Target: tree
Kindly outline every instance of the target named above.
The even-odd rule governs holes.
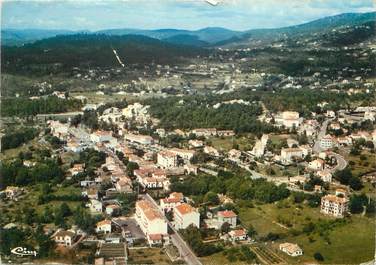
[[[218,205],[219,203],[219,199],[217,194],[213,192],[209,191],[209,192],[205,194],[204,198],[204,202],[206,202],[212,205]]]
[[[321,253],[317,252],[315,254],[314,252],[313,258],[314,256],[315,260],[320,261],[324,261],[324,258]]]
[[[347,166],[344,170],[340,171],[336,171],[334,174],[334,178],[338,180],[341,184],[348,185],[350,180],[352,177],[353,176],[350,168],[348,167]]]
[[[349,185],[352,189],[357,190],[358,190],[362,189],[363,185],[359,177],[352,176],[354,177],[351,177],[349,181]]]
[[[231,227],[231,226],[228,222],[224,222],[221,226],[221,233],[225,234],[229,232]]]
[[[51,256],[52,251],[53,253],[55,243],[51,238],[44,233],[43,228],[41,225],[39,225],[36,230],[35,235],[36,241],[39,247],[38,252],[39,257],[47,257]]]
[[[351,196],[349,204],[349,209],[351,213],[356,214],[363,212],[364,208],[364,207],[367,203],[367,197],[363,194],[361,195],[355,195]]]
[[[65,217],[70,216],[72,214],[71,210],[68,205],[68,204],[64,202],[64,204],[63,202],[60,206],[60,211],[62,216]]]
[[[253,237],[257,235],[257,233],[253,226],[251,225],[249,225],[247,232],[248,237],[252,238]]]

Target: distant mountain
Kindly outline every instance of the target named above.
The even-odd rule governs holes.
[[[245,45],[254,40],[277,39],[283,37],[289,36],[290,37],[311,35],[317,33],[323,34],[337,28],[342,27],[353,27],[367,23],[376,23],[376,12],[371,12],[367,13],[346,13],[338,15],[323,18],[306,23],[298,25],[286,27],[271,29],[255,29],[244,32],[244,34],[235,38],[216,43],[219,46],[223,45],[230,46],[238,46]]]
[[[338,27],[347,26],[353,26],[376,21],[376,12],[368,13],[347,13],[323,18],[299,25],[272,29],[255,29],[244,31],[235,31],[218,27],[210,27],[197,30],[161,29],[153,30],[131,29],[110,29],[91,32],[86,31],[85,33],[102,34],[113,36],[132,35],[140,35],[168,42],[174,44],[201,46],[236,46],[247,45],[250,41],[276,39],[286,36],[292,36],[305,35],[317,33],[323,33]],[[78,32],[63,30],[41,30],[33,29],[27,30],[5,29],[1,31],[2,45],[20,45],[59,35],[69,35],[83,32]]]
[[[20,45],[59,35],[70,35],[80,33],[105,34],[113,36],[130,35],[140,35],[161,40],[166,40],[174,44],[193,45],[195,46],[204,45],[204,46],[235,37],[243,34],[242,32],[234,31],[223,28],[216,27],[210,28],[210,27],[194,31],[174,29],[140,30],[142,29],[112,29],[96,31],[97,32],[82,31],[78,32],[65,30],[35,30],[33,29],[27,30],[5,29],[1,31],[2,41],[2,45]]]
[[[4,29],[6,30],[1,30],[1,39],[2,45],[21,45],[25,43],[33,42],[37,40],[53,37],[59,35],[65,35],[76,34],[77,32],[66,30],[53,30],[33,29]]]
[[[210,43],[200,40],[198,36],[191,35],[187,34],[182,34],[180,35],[176,35],[166,38],[162,39],[162,41],[174,44],[185,45],[200,47],[208,46],[209,44]]]
[[[110,36],[102,34],[76,34],[74,35],[58,36],[38,41],[18,47],[4,47],[1,56],[4,71],[17,71],[28,68],[37,69],[45,68],[49,65],[69,68],[74,67],[87,66],[94,67],[98,66],[107,67],[118,67],[119,64],[113,51],[114,48],[124,64],[135,64],[154,63],[165,64],[176,63],[182,60],[199,55],[206,54],[205,50],[198,48],[167,43],[156,39],[138,35]]]
[[[132,34],[143,35],[148,37],[155,38],[161,40],[170,40],[177,44],[190,45],[192,42],[196,46],[200,43],[196,41],[200,41],[202,45],[213,44],[217,42],[226,40],[236,36],[241,36],[243,32],[229,30],[224,28],[216,27],[209,27],[194,31],[187,30],[169,29],[148,30],[126,29],[116,29],[99,31],[98,33],[102,33],[110,35],[121,35]],[[187,37],[191,35],[191,38]]]

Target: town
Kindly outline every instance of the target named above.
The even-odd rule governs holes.
[[[79,66],[69,67],[56,63],[48,76],[44,66],[19,67],[18,62],[4,56],[5,72],[2,77],[2,107],[1,180],[0,202],[1,260],[15,264],[36,260],[36,264],[55,262],[66,264],[299,264],[306,263],[356,264],[368,262],[374,258],[374,226],[376,179],[376,83],[371,61],[376,57],[375,37],[343,45],[329,45],[329,41],[343,35],[370,30],[368,23],[355,26],[338,26],[324,33],[284,36],[272,40],[263,39],[246,47],[223,46],[212,48],[181,63],[128,64],[122,53],[111,46],[116,65],[91,67]],[[11,250],[20,246],[37,251],[37,257],[12,255]],[[302,62],[290,61],[293,56],[300,56]],[[21,72],[26,76],[17,84]]]

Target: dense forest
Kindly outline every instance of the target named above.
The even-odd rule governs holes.
[[[7,132],[1,139],[1,151],[7,150],[8,149],[15,148],[23,144],[36,137],[38,133],[38,130],[34,128],[24,128],[11,132]]]
[[[257,116],[262,113],[262,107],[258,104],[245,105],[239,104],[224,104],[217,108],[210,106],[214,101],[212,97],[187,97],[183,99],[184,103],[179,103],[180,98],[152,99],[145,102],[150,105],[150,111],[155,117],[159,118],[163,127],[168,128],[181,128],[185,129],[202,128],[207,128],[214,127],[220,129],[233,129],[237,132],[257,132],[264,131],[269,132],[273,130],[271,126],[264,124],[257,120]]]
[[[4,47],[1,56],[4,72],[45,73],[56,67],[61,67],[68,70],[72,67],[119,67],[119,64],[113,52],[114,48],[124,64],[137,64],[152,63],[167,64],[179,62],[183,58],[193,57],[206,54],[206,50],[194,47],[171,44],[147,37],[143,36],[130,35],[122,36],[110,36],[102,34],[77,34],[75,35],[57,36],[52,38],[41,40],[31,44],[27,44],[21,47]]]
[[[71,99],[61,99],[54,96],[49,96],[51,97],[37,99],[33,100],[25,98],[12,98],[2,99],[1,116],[30,116],[39,114],[60,113],[69,111],[73,111],[81,109],[82,105],[82,101]]]

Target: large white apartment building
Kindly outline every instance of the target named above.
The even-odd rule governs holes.
[[[175,148],[173,148],[169,150],[169,151],[175,154],[184,160],[184,161],[189,162],[191,158],[193,158],[195,151],[191,150]]]
[[[329,149],[335,146],[336,142],[334,138],[330,135],[329,134],[327,135],[322,138],[321,139],[319,145],[320,143],[320,147],[326,150],[327,149]]]
[[[160,151],[157,155],[157,163],[160,167],[165,168],[169,168],[176,167],[178,162],[176,153],[172,152],[173,151],[163,150],[165,151]]]
[[[174,216],[174,223],[176,228],[179,229],[184,229],[191,225],[193,225],[199,228],[200,226],[200,215],[196,209],[190,205],[185,203],[182,203],[174,208],[173,210]]]
[[[321,198],[321,205],[320,210],[322,213],[341,218],[348,212],[348,206],[349,200],[345,196],[341,197],[334,195],[327,195]]]
[[[168,230],[168,226],[166,221],[164,217],[161,213],[158,208],[148,201],[144,200],[140,200],[136,202],[136,219],[141,229],[145,234],[147,238],[150,245],[165,243],[169,242]]]

